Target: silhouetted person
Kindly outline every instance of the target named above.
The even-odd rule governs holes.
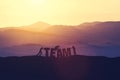
[[[42,52],[43,48],[40,48],[39,52],[38,52],[37,56],[42,56]]]

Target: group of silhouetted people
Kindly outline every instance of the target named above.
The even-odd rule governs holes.
[[[74,46],[67,48],[60,48],[60,46],[56,46],[53,48],[49,48],[47,47],[43,48],[45,47],[41,47],[37,55],[38,56],[52,57],[57,57],[57,58],[71,56],[72,55],[76,55],[76,48]]]

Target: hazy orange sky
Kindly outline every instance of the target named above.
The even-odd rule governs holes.
[[[31,24],[35,22],[41,21],[46,22],[50,24],[63,24],[72,25],[79,24],[84,22],[101,21],[116,21],[120,20],[120,0],[0,0],[0,27],[13,26],[19,26]]]

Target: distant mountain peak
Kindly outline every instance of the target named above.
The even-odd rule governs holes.
[[[50,26],[50,24],[40,21],[35,23],[34,23],[28,26]]]
[[[50,24],[43,22],[39,21],[39,22],[34,23],[30,25],[22,27],[21,29],[31,31],[36,32],[40,32],[46,29],[51,26]]]

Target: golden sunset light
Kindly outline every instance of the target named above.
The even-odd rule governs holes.
[[[30,3],[37,4],[42,4],[47,0],[28,0],[32,2]]]
[[[0,0],[0,80],[120,80],[120,22],[120,0]]]
[[[83,0],[85,1],[81,0],[0,0],[0,27],[13,26],[20,26],[32,24],[32,23],[40,21],[47,22],[47,23],[57,25],[55,24],[72,25],[77,25],[84,22],[102,21],[116,21],[120,20],[119,13],[120,15],[120,9],[119,11],[120,6],[119,3],[120,1],[118,0]]]

